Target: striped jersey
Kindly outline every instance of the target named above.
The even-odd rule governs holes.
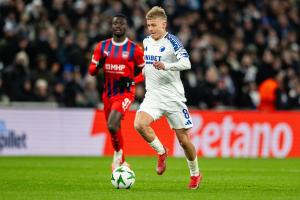
[[[103,95],[109,98],[130,93],[134,94],[134,85],[128,88],[124,91],[119,87],[119,83],[120,77],[127,77],[133,80],[137,83],[143,81],[142,73],[139,77],[134,77],[135,66],[140,67],[144,67],[144,63],[143,50],[136,44],[132,41],[127,38],[121,43],[114,42],[112,38],[102,41],[97,44],[93,54],[92,60],[89,68],[90,74],[93,70],[95,71],[99,59],[105,55],[107,56],[103,68],[105,82],[104,87],[104,93]]]

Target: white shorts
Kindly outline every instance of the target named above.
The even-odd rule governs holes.
[[[183,129],[181,128],[188,129],[194,126],[187,107],[184,102],[171,101],[173,102],[161,102],[156,100],[150,99],[145,98],[137,112],[143,111],[144,112],[148,113],[154,120],[154,121],[158,119],[163,116],[166,116],[167,120],[169,124],[172,129]]]

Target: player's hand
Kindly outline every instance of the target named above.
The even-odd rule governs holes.
[[[99,60],[96,66],[99,70],[100,69],[103,67],[108,56],[107,54],[104,54]]]
[[[131,78],[127,77],[120,77],[119,81],[119,85],[120,89],[123,89],[128,88],[132,85],[134,85],[134,82]]]
[[[163,62],[159,61],[155,61],[153,64],[154,67],[158,70],[165,70],[165,66]]]

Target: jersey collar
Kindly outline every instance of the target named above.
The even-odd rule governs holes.
[[[164,36],[161,38],[165,38],[168,34],[168,32],[166,32]]]
[[[125,42],[126,44],[128,40],[127,36],[124,41],[119,43],[114,41],[113,37],[112,40],[112,44],[116,46],[121,46],[125,44]]]
[[[167,36],[168,34],[168,32],[166,32],[160,39],[156,40],[154,40],[150,35],[150,37],[153,41],[157,42],[161,40]]]

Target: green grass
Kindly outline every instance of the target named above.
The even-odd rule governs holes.
[[[166,172],[162,177],[155,174],[156,157],[130,157],[126,159],[131,165],[136,175],[136,182],[132,189],[128,190],[120,190],[114,189],[110,182],[110,170],[111,158],[103,157],[0,157],[0,200],[27,199],[33,200],[38,199],[71,199],[116,200],[120,199],[136,200],[161,199],[166,200],[227,199],[231,200],[238,199],[249,199],[254,200],[261,199],[265,200],[274,199],[300,199],[300,159],[199,159],[199,163],[204,176],[201,186],[198,190],[190,191],[186,189],[189,177],[186,161],[182,158],[168,158],[168,167]]]

